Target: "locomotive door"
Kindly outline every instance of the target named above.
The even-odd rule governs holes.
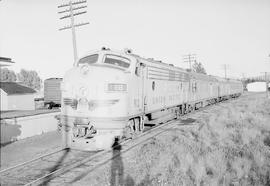
[[[142,87],[141,94],[141,101],[143,109],[144,114],[145,113],[147,109],[147,90],[145,86],[146,86],[147,71],[145,70],[147,69],[145,65],[146,64],[141,63],[140,65],[142,74],[142,80],[141,78],[142,84],[141,89]]]
[[[211,83],[209,84],[210,90],[210,96],[212,99],[213,95],[213,84]]]
[[[220,85],[218,85],[218,97],[221,97],[220,92]]]
[[[192,102],[196,100],[195,98],[196,94],[195,90],[196,92],[196,86],[195,88],[196,82],[193,78],[190,82],[190,101]]]
[[[138,77],[137,85],[138,91],[138,95],[136,96],[138,99],[139,110],[140,112],[144,112],[145,110],[146,97],[145,90],[145,81],[146,75],[145,71],[146,67],[145,69],[145,64],[141,63],[138,60],[136,67],[136,74]]]

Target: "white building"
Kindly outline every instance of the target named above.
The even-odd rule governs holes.
[[[1,105],[0,109],[1,111],[10,110],[34,110],[35,108],[35,104],[34,99],[36,91],[28,87],[23,86],[14,82],[0,82],[0,89]]]

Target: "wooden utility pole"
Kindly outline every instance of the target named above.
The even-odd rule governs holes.
[[[225,64],[223,66],[224,71],[225,79],[227,79],[227,72],[228,66],[229,65]]]
[[[265,74],[266,90],[266,95],[269,99],[270,97],[269,85],[269,81],[270,81],[268,76],[268,72],[264,72]],[[270,75],[269,74],[269,76],[270,76]]]
[[[245,79],[245,73],[242,73],[242,79]]]
[[[75,27],[77,27],[89,24],[89,22],[77,24],[75,24],[74,16],[75,18],[75,16],[83,14],[87,12],[86,10],[82,11],[78,11],[84,8],[87,8],[86,1],[86,0],[74,2],[71,0],[69,3],[58,6],[58,8],[68,7],[68,9],[61,11],[57,12],[60,14],[65,13],[69,13],[69,14],[59,18],[62,19],[70,18],[71,24],[62,28],[59,29],[59,31],[65,30],[67,29],[71,29],[72,31],[73,52],[74,54],[74,64],[72,65],[76,66],[77,61],[78,57],[77,50],[76,36]]]
[[[270,72],[261,72],[264,73],[264,76],[262,76],[262,81],[265,81],[266,85],[266,97],[269,98],[270,98],[270,94],[269,96],[270,93],[269,88],[270,74],[267,74]]]
[[[266,90],[267,98],[269,98],[270,100],[270,89],[269,91],[270,87],[269,89],[270,77],[270,73],[269,76],[267,71],[266,73],[265,71],[265,76],[266,86]],[[270,54],[268,56],[270,59]],[[268,76],[267,78],[267,74]]]
[[[189,63],[189,68],[191,72],[192,68],[192,62],[196,62],[196,54],[186,54],[188,55],[184,55],[183,58],[183,62],[188,63]]]

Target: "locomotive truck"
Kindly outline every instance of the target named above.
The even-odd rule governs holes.
[[[72,148],[84,150],[97,150],[110,148],[115,138],[121,139],[126,138],[130,138],[143,131],[145,125],[153,125],[164,122],[173,118],[178,118],[183,114],[210,104],[241,95],[243,88],[241,81],[217,77],[185,71],[187,70],[149,58],[144,58],[129,51],[115,51],[104,48],[100,50],[91,52],[79,59],[77,65],[67,71],[63,79],[62,88],[61,126],[64,146],[68,148]]]

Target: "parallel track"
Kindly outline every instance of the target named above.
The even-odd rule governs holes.
[[[0,171],[0,185],[25,185],[30,182],[28,181],[33,181],[56,170],[69,166],[71,163],[79,161],[96,153],[97,152],[89,152],[74,150],[66,149],[62,149],[39,157],[23,163],[17,165]]]
[[[62,149],[60,150],[59,150],[43,155],[28,161],[21,163],[11,167],[5,168],[7,169],[0,170],[0,175],[4,173],[12,170],[26,165],[30,165],[30,164],[34,163],[39,160],[55,154],[63,151],[67,149]]]

